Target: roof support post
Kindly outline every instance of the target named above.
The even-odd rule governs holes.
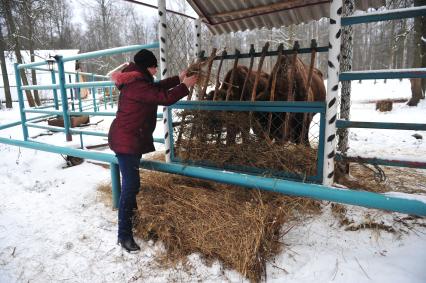
[[[168,77],[168,71],[167,67],[168,61],[167,50],[168,52],[167,41],[167,29],[166,6],[166,0],[158,0],[159,27],[159,32],[160,54],[160,73],[161,71],[160,79],[164,79]],[[168,126],[172,123],[168,122],[170,118],[169,115],[168,107],[163,107],[163,121],[164,129],[165,159],[167,163],[171,162],[171,145],[170,140],[173,133],[173,129]]]
[[[201,51],[201,21],[199,18],[195,20],[195,56],[197,59],[200,55]]]
[[[334,178],[334,163],[336,140],[337,101],[339,85],[340,59],[341,37],[341,26],[342,4],[342,0],[332,0],[330,4],[329,40],[328,67],[328,79],[327,83],[326,110],[325,138],[324,143],[323,184],[328,186],[332,185]]]
[[[66,85],[64,66],[64,62],[62,58],[64,57],[58,55],[54,57],[57,63],[58,68],[59,80],[61,98],[62,106],[62,110],[63,114],[62,115],[63,119],[66,138],[66,141],[72,141],[72,136],[70,132],[70,119],[68,105],[68,101],[66,89],[65,85]]]

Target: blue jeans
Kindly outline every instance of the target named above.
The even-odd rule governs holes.
[[[118,239],[124,239],[133,237],[133,232],[132,232],[134,212],[137,209],[136,196],[139,191],[140,185],[139,166],[141,155],[127,154],[116,154],[117,157],[122,178],[121,187],[121,193],[119,202],[118,217]]]

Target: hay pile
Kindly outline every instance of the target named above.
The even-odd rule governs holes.
[[[138,210],[136,218],[135,234],[144,239],[160,240],[164,245],[167,252],[159,258],[163,263],[175,264],[179,262],[184,262],[187,256],[193,253],[198,253],[208,262],[215,260],[220,260],[226,268],[234,269],[253,282],[259,282],[264,275],[266,262],[279,253],[283,246],[280,241],[283,233],[291,227],[291,221],[302,215],[320,212],[319,202],[300,198],[293,198],[274,193],[252,190],[174,175],[143,170],[141,174],[141,191],[138,196]]]

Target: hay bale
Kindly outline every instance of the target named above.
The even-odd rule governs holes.
[[[279,253],[283,247],[280,241],[283,236],[282,232],[289,229],[282,229],[284,224],[290,225],[290,221],[295,219],[300,214],[319,212],[320,208],[319,202],[307,199],[286,197],[280,194],[247,189],[174,175],[148,171],[143,171],[141,175],[141,191],[138,196],[138,209],[136,219],[135,235],[144,239],[160,240],[166,248],[166,254],[159,257],[162,262],[175,264],[184,261],[189,254],[198,253],[208,262],[219,260],[228,268],[235,269],[254,283],[260,281],[265,274],[266,262]]]
[[[379,110],[381,112],[385,112],[392,111],[393,105],[393,104],[392,100],[380,100],[376,102],[376,110]]]
[[[85,115],[83,116],[71,116],[70,119],[70,127],[77,127],[83,124],[85,124],[89,123],[90,119],[89,116]],[[64,127],[64,122],[63,117],[55,117],[57,118],[52,118],[47,121],[48,123],[48,125],[59,127]]]

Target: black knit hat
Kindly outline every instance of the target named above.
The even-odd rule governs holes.
[[[137,66],[141,69],[145,69],[151,67],[157,67],[157,60],[154,54],[150,51],[146,49],[141,49],[134,57],[134,61]]]

